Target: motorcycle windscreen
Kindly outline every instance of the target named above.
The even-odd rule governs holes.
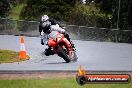
[[[49,38],[55,39],[58,33],[57,31],[51,31],[50,35],[49,33]]]

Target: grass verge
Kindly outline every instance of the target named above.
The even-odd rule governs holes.
[[[132,82],[128,84],[86,84],[83,86],[78,85],[75,79],[76,78],[63,78],[59,79],[55,78],[57,79],[23,79],[7,80],[0,80],[0,88],[132,88]]]
[[[19,59],[18,55],[19,57],[19,53],[14,51],[8,50],[1,50],[0,48],[0,63],[7,63],[18,62],[28,60],[30,57],[27,55],[26,59]]]

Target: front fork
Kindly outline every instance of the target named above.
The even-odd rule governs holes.
[[[71,44],[65,37],[63,40],[64,43],[65,41],[66,47],[68,50],[69,57],[71,57],[73,52]]]

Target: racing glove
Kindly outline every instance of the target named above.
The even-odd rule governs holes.
[[[41,39],[41,44],[44,45],[43,39]]]

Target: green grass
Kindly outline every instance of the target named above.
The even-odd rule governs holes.
[[[62,78],[60,79],[24,79],[8,80],[0,80],[0,88],[132,88],[132,82],[128,84],[86,84],[83,86],[78,85],[75,79],[73,78]]]
[[[6,63],[19,62],[25,60],[23,59],[19,59],[19,57],[17,56],[19,56],[18,52],[7,50],[1,50],[0,48],[0,63]],[[29,57],[28,55],[26,59],[29,59]]]
[[[21,11],[24,6],[24,4],[19,4],[11,8],[10,13],[8,17],[9,18],[19,20],[20,15]]]

